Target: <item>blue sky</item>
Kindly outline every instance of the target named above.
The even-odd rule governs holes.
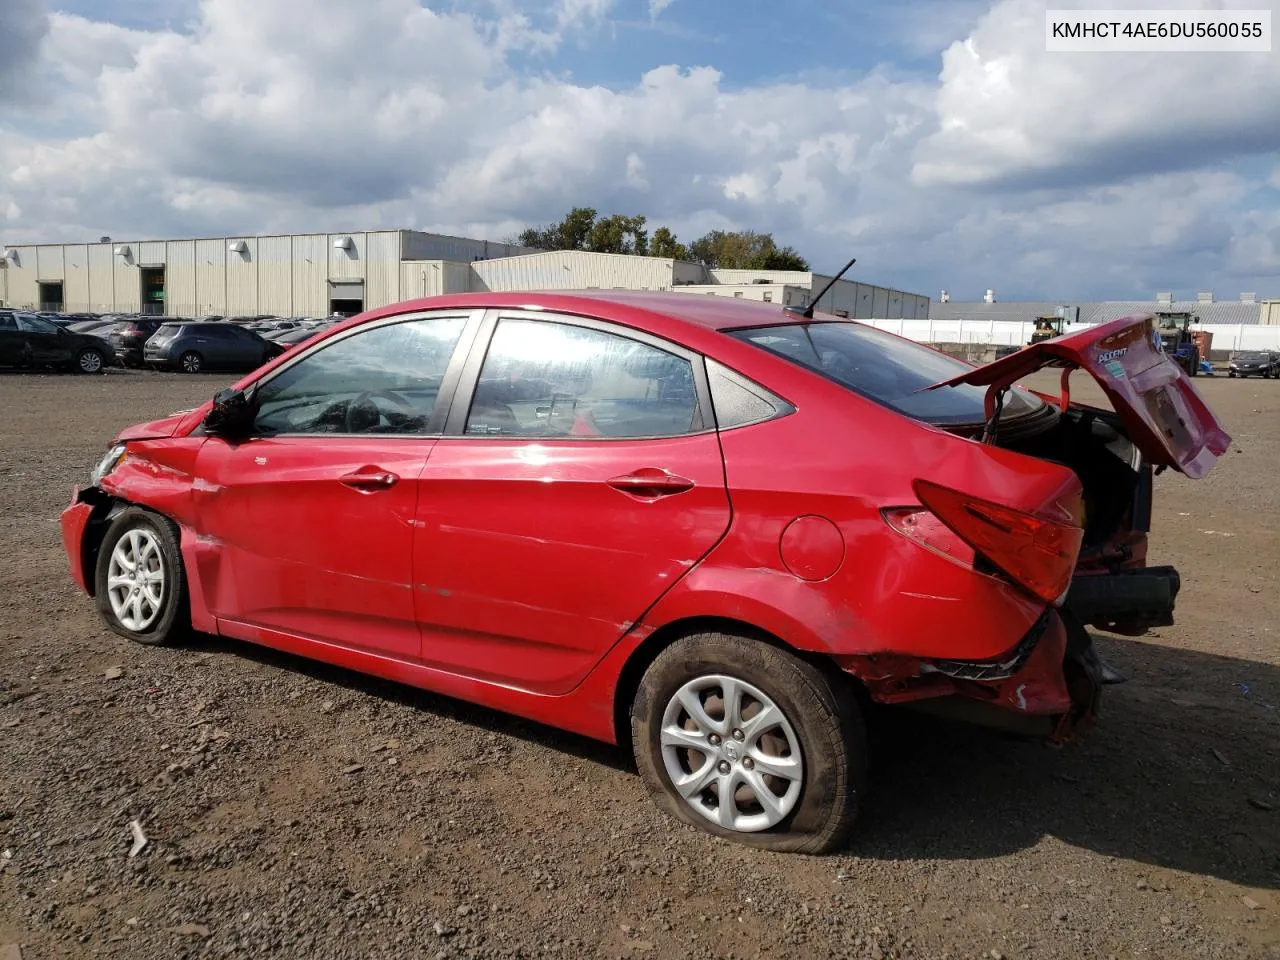
[[[856,3],[671,0],[454,0],[423,6],[416,0],[6,0],[0,11],[0,242],[405,226],[500,239],[580,205],[647,216],[689,240],[712,228],[765,230],[799,249],[820,269],[833,269],[855,253],[865,279],[935,296],[941,287],[968,299],[993,286],[1002,298],[1131,298],[1167,290],[1280,293],[1280,54],[1045,54],[1043,27],[1047,0],[908,0]],[[1144,0],[1132,6],[1217,6],[1219,0]],[[1228,6],[1276,6],[1280,0],[1227,0]]]

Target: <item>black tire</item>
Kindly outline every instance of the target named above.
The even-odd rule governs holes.
[[[189,598],[184,566],[179,546],[179,530],[171,520],[147,510],[133,507],[122,511],[109,526],[99,550],[95,573],[95,601],[101,617],[113,631],[131,640],[148,645],[163,645],[177,642],[189,635],[191,628]],[[109,593],[109,580],[113,552],[122,539],[135,529],[149,533],[159,545],[160,563],[164,573],[159,614],[141,629],[132,629],[124,625],[113,609]]]
[[[656,804],[669,815],[711,833],[753,847],[781,852],[828,853],[844,846],[852,829],[866,782],[867,751],[864,724],[852,690],[829,679],[822,671],[791,653],[761,641],[723,634],[699,634],[680,639],[659,654],[641,680],[631,711],[632,744],[639,772]],[[770,828],[748,833],[722,826],[693,808],[676,790],[667,771],[660,736],[666,707],[687,682],[718,673],[754,686],[781,710],[798,740],[803,769],[799,796],[789,813]]]
[[[1228,373],[1228,377],[1231,378],[1236,378],[1237,374],[1234,370],[1229,370]]]
[[[90,375],[102,373],[106,363],[105,356],[102,351],[95,348],[90,347],[82,350],[77,354],[74,367],[75,371],[82,374]]]
[[[179,360],[178,368],[181,372],[191,374],[198,374],[202,372],[203,368],[203,358],[197,351],[189,351],[182,354]]]

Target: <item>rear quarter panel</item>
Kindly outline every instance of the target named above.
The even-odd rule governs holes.
[[[813,375],[809,384],[792,378],[787,397],[798,409],[793,414],[767,423],[722,431],[721,439],[734,520],[724,541],[653,609],[645,622],[655,628],[688,617],[718,616],[744,621],[771,632],[796,648],[840,656],[892,653],[927,658],[987,659],[1014,648],[1045,606],[1000,579],[975,572],[900,535],[883,520],[881,508],[918,505],[911,483],[921,477],[1022,509],[1035,508],[1076,480],[1068,469],[968,440],[909,419]],[[780,545],[783,533],[794,519],[806,516],[826,517],[843,538],[843,560],[833,575],[818,581],[800,579],[787,568]]]

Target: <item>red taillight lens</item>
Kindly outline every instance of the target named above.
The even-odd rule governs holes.
[[[921,502],[940,520],[993,565],[1046,602],[1059,602],[1068,590],[1081,546],[1083,531],[1080,521],[1082,506],[1078,490],[1067,503],[1056,501],[1049,507],[1057,516],[1028,513],[982,499],[923,480],[916,480],[914,489]]]

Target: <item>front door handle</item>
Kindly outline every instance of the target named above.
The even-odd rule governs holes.
[[[388,488],[394,485],[399,478],[396,474],[383,470],[361,470],[344,475],[339,478],[341,483],[354,489],[366,492]]]
[[[692,480],[658,468],[642,468],[630,474],[615,477],[607,481],[608,485],[622,492],[644,499],[654,499],[679,493],[692,489],[695,485]]]

